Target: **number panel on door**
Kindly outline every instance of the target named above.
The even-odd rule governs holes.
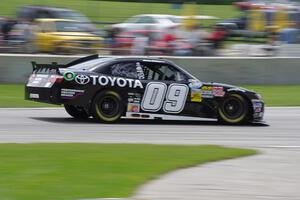
[[[163,106],[163,111],[167,113],[180,113],[184,108],[189,90],[188,86],[183,84],[178,84],[174,83],[170,85],[169,84],[169,88],[165,83],[157,82],[151,82],[147,84],[143,98],[141,106],[142,110],[152,112],[156,112],[160,110]]]

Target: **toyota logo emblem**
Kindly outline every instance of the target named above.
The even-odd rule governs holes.
[[[89,83],[90,79],[88,76],[84,75],[78,75],[75,77],[75,81],[79,84],[84,85],[88,83]]]

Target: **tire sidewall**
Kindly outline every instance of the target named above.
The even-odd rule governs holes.
[[[102,91],[96,95],[92,103],[91,108],[91,113],[94,119],[99,122],[112,123],[117,122],[121,117],[123,113],[124,109],[124,105],[123,105],[121,96],[116,92],[114,91]],[[107,96],[111,96],[113,97],[118,101],[115,101],[119,104],[118,106],[118,110],[116,114],[112,117],[110,117],[104,116],[106,115],[102,113],[98,103]]]
[[[218,105],[219,120],[224,123],[229,124],[239,124],[247,122],[248,117],[249,113],[249,104],[248,102],[242,95],[234,93],[230,93],[232,94],[227,95],[222,102],[221,101],[219,107]],[[239,100],[241,102],[243,111],[241,115],[236,118],[231,118],[227,117],[224,111],[224,106],[225,100],[229,99],[230,98],[235,98]]]
[[[65,104],[64,107],[67,113],[71,116],[77,119],[86,119],[90,117],[90,115],[84,110],[79,110],[75,107],[77,106],[69,105]]]

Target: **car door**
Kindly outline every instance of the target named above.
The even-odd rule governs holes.
[[[112,87],[120,96],[122,96],[123,101],[126,105],[126,112],[138,113],[141,111],[140,108],[143,92],[144,94],[144,89],[148,81],[144,79],[141,74],[140,67],[140,63],[136,61],[120,61],[122,62],[117,62],[108,66],[105,70],[100,72],[102,74],[106,74],[112,76],[109,80],[110,82],[108,85]],[[122,85],[124,79],[126,84]],[[122,78],[122,83],[120,82]],[[115,81],[112,83],[113,79]]]
[[[141,62],[140,65],[141,70],[137,69],[137,72],[142,71],[143,74],[139,76],[144,78],[144,83],[146,84],[142,96],[141,107],[141,111],[150,113],[167,114],[181,114],[184,110],[188,98],[189,100],[190,89],[188,85],[188,77],[184,73],[177,69],[173,66],[167,63],[153,62]]]

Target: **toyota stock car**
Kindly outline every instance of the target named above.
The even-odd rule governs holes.
[[[258,122],[262,121],[264,112],[264,103],[260,95],[252,91],[242,88],[225,84],[210,82],[202,82],[192,75],[172,62],[166,60],[140,57],[100,57],[97,55],[92,55],[75,60],[65,65],[56,63],[46,64],[39,64],[32,61],[33,69],[25,88],[25,98],[29,100],[53,104],[64,105],[65,111],[73,117],[82,119],[92,117],[99,122],[112,123],[124,118],[129,119],[170,120],[217,120],[220,122],[230,124],[238,124],[250,122]]]

